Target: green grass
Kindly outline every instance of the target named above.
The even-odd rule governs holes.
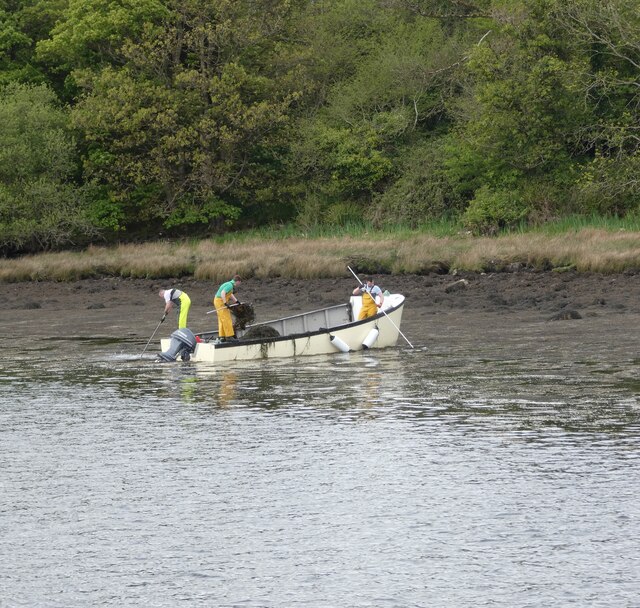
[[[236,233],[229,233],[212,239],[216,242],[222,243],[251,241],[256,239],[277,240],[296,238],[316,239],[329,238],[355,238],[372,237],[402,239],[411,238],[422,234],[441,238],[448,237],[467,237],[471,235],[458,219],[440,218],[422,224],[418,227],[409,227],[405,225],[388,225],[383,228],[378,228],[369,224],[351,222],[341,226],[315,226],[304,228],[293,224],[289,224],[259,228]],[[553,236],[590,229],[595,229],[613,232],[620,231],[640,232],[640,214],[625,218],[598,216],[589,216],[571,215],[536,226],[523,224],[514,228],[501,230],[498,236],[530,234],[541,234]]]
[[[622,218],[598,216],[586,216],[570,215],[554,221],[548,222],[539,226],[529,227],[520,227],[514,232],[523,233],[538,233],[550,235],[559,235],[587,229],[595,229],[613,232],[620,231],[629,231],[633,232],[640,231],[640,215]]]
[[[341,226],[324,226],[318,225],[305,228],[292,224],[288,224],[251,229],[236,233],[228,233],[224,235],[212,237],[212,241],[220,244],[233,242],[242,243],[258,239],[271,240],[283,240],[295,238],[302,238],[310,240],[332,238],[358,238],[371,237],[405,239],[422,234],[439,237],[460,235],[466,231],[459,221],[446,219],[430,221],[418,227],[411,227],[401,224],[379,228],[375,227],[370,224],[350,222]]]
[[[192,276],[199,280],[222,280],[237,273],[249,278],[288,277],[302,279],[343,276],[348,264],[360,272],[406,274],[460,270],[498,272],[516,264],[532,269],[567,269],[607,273],[640,270],[640,219],[627,219],[570,217],[540,227],[507,231],[492,237],[475,237],[454,221],[443,220],[426,224],[419,229],[397,226],[380,230],[368,225],[354,223],[341,227],[313,227],[308,229],[287,225],[228,234],[208,239],[188,239],[180,241],[162,241],[106,247],[92,246],[82,252],[47,253],[4,260],[0,270],[0,281],[11,282],[41,280],[71,281],[90,277],[113,276],[158,279]]]

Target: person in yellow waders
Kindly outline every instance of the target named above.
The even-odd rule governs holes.
[[[231,313],[229,309],[229,304],[240,304],[234,293],[234,289],[241,283],[241,277],[236,274],[231,280],[221,284],[214,298],[213,303],[215,309],[218,317],[218,334],[221,342],[235,340],[235,333],[232,320]]]
[[[357,287],[353,290],[353,295],[362,295],[362,306],[358,318],[360,320],[373,316],[378,313],[378,310],[382,305],[384,301],[384,297],[381,289],[374,282],[373,278],[369,277],[364,284]]]
[[[178,289],[161,289],[159,292],[159,296],[164,299],[165,303],[164,314],[162,318],[163,321],[175,305],[178,316],[178,329],[182,329],[187,327],[187,321],[189,310],[191,305],[191,301],[188,295],[184,292]]]

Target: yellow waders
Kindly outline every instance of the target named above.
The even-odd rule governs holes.
[[[373,297],[366,291],[362,296],[362,307],[359,314],[358,319],[359,320],[365,319],[372,316],[376,315],[378,311],[378,308]]]
[[[179,297],[179,312],[178,329],[187,328],[187,319],[189,311],[191,305],[191,301],[189,297],[186,293],[182,292],[182,293]]]
[[[225,301],[219,297],[215,297],[213,303],[217,313],[218,319],[218,333],[220,338],[226,338],[234,336],[233,324],[230,310],[225,305]],[[230,298],[228,294],[226,301],[228,302]]]

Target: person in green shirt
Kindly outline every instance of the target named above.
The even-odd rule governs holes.
[[[218,334],[221,341],[227,341],[236,340],[229,305],[235,305],[240,303],[234,293],[235,288],[241,283],[241,277],[236,274],[231,280],[221,284],[216,293],[213,302],[218,318]]]

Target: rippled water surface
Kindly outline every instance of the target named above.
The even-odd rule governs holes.
[[[192,363],[156,364],[151,353],[139,357],[145,342],[107,339],[44,340],[18,345],[5,336],[0,371],[0,606],[129,606],[370,607],[448,606],[639,606],[640,585],[640,456],[640,385],[634,328],[599,334],[585,321],[576,337],[576,326],[533,324],[510,328],[455,328],[435,342],[411,332],[415,349],[402,344],[394,349],[213,368]]]

